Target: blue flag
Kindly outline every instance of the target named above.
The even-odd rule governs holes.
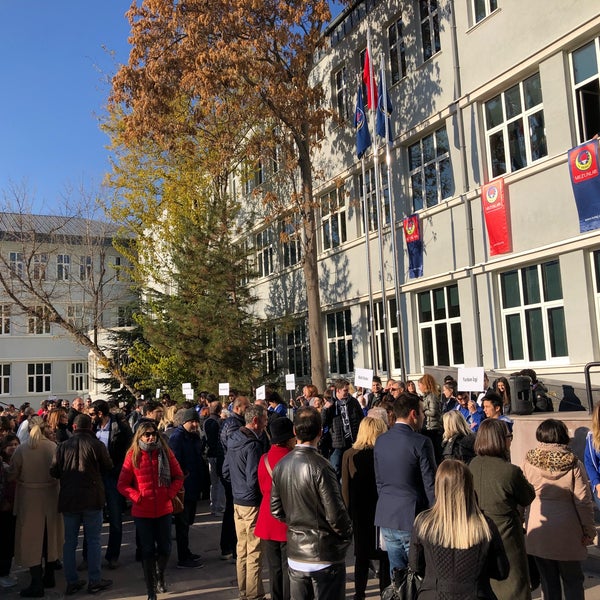
[[[383,92],[381,72],[379,73],[378,88],[378,100],[376,122],[376,132],[380,137],[385,138],[386,134],[385,130],[386,126],[385,119],[387,119],[388,125],[388,141],[392,142],[393,138],[391,118],[391,114],[394,109],[386,89],[385,98]]]
[[[356,112],[355,110],[354,124],[356,131],[356,137],[357,155],[359,159],[362,158],[365,153],[371,145],[371,139],[368,128],[364,109],[364,105],[361,85],[358,86]]]

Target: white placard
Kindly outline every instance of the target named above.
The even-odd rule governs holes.
[[[266,398],[266,385],[262,385],[256,389],[256,400],[260,399],[265,400]]]
[[[142,400],[146,399],[144,398],[144,394],[141,394],[140,397],[141,401]]]
[[[185,396],[186,390],[192,389],[192,384],[190,383],[183,383],[182,386],[182,392]]]
[[[160,392],[161,392],[160,388],[157,388],[156,391],[156,399],[159,399],[160,397]]]
[[[355,370],[355,376],[354,385],[357,387],[361,387],[365,388],[370,389],[372,384],[373,378],[373,369],[357,368]]]
[[[485,372],[483,367],[470,367],[466,368],[458,368],[457,381],[457,391],[474,392],[481,392],[485,390],[484,377]]]
[[[219,396],[228,396],[229,394],[230,388],[229,383],[219,383]]]
[[[286,377],[286,390],[295,390],[296,385],[295,384],[295,374],[287,374]]]
[[[185,396],[187,400],[194,400],[194,391],[193,389],[189,389],[185,391]]]

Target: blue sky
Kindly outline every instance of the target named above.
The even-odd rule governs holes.
[[[129,29],[125,14],[131,0],[0,0],[0,204],[10,182],[26,189],[34,211],[42,213],[61,212],[62,197],[68,189],[73,189],[72,200],[81,186],[90,191],[97,190],[104,172],[108,169],[107,152],[108,137],[99,130],[98,118],[103,112],[109,90],[108,79],[116,70],[117,63],[127,63],[129,48],[127,42]]]

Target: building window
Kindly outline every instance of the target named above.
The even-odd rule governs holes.
[[[441,50],[439,23],[439,17],[438,4],[437,0],[419,0],[421,25],[421,32],[423,52],[423,57],[424,61],[428,60],[434,54]]]
[[[575,101],[577,113],[578,141],[582,143],[590,139],[600,131],[600,37],[596,39],[575,51],[571,54]]]
[[[445,126],[426,136],[408,148],[413,208],[416,211],[436,205],[441,201],[454,195],[454,183],[450,156],[448,139]]]
[[[374,303],[374,313],[375,339],[376,361],[371,356],[371,363],[374,367],[376,371],[388,371],[386,351],[385,351],[387,340],[383,310],[383,301],[378,301]],[[367,304],[367,320],[369,332],[370,332],[371,323],[370,314],[370,308]],[[370,344],[370,350],[372,355],[372,347]]]
[[[508,361],[529,363],[549,360],[568,356],[566,329],[560,267],[558,260],[538,265],[534,265],[500,274],[502,317],[504,332],[504,340]]]
[[[263,375],[270,375],[275,373],[278,367],[277,352],[277,338],[275,328],[265,328],[260,335],[262,336],[261,343],[261,362],[263,371]]]
[[[11,363],[0,363],[0,395],[10,395],[11,371]]]
[[[473,13],[476,23],[482,20],[492,12],[496,10],[498,6],[497,0],[473,0]]]
[[[332,248],[336,248],[346,242],[347,237],[346,226],[346,213],[345,190],[343,185],[332,190],[321,197],[321,216],[323,236],[323,250],[328,250]]]
[[[117,327],[131,327],[133,324],[133,312],[130,306],[119,306],[117,310]]]
[[[0,304],[0,335],[9,335],[11,326],[11,306],[8,304]]]
[[[83,325],[84,309],[83,305],[79,304],[80,305],[71,305],[67,306],[67,320],[69,324],[76,328],[80,329]]]
[[[345,375],[354,371],[353,360],[353,352],[352,333],[351,312],[349,308],[344,310],[327,314],[326,318],[327,322],[327,340],[329,356],[329,361],[330,373],[338,375]]]
[[[289,372],[294,374],[297,378],[310,376],[310,355],[306,323],[304,320],[296,325],[295,329],[287,334],[287,346],[288,366]]]
[[[49,313],[48,308],[43,306],[36,306],[35,309],[36,315],[30,315],[28,318],[28,334],[38,335],[49,334],[51,331],[49,317],[48,319]]]
[[[70,255],[62,254],[57,254],[57,279],[63,281],[69,280],[70,275]]]
[[[27,368],[28,393],[47,393],[51,391],[52,363],[28,363]]]
[[[47,268],[48,256],[45,252],[40,254],[35,254],[32,258],[32,263],[33,267],[32,278],[37,281],[42,281],[46,279],[46,272]]]
[[[389,326],[390,338],[392,346],[390,354],[392,361],[392,369],[398,371],[402,369],[400,354],[400,338],[398,328],[397,310],[395,298],[391,298],[388,303],[389,307],[389,314],[390,324]],[[401,374],[404,378],[404,373]]]
[[[301,261],[302,253],[300,226],[292,223],[284,223],[282,227],[282,249],[283,267],[286,268],[291,267],[297,264]]]
[[[337,115],[342,120],[349,120],[348,97],[348,93],[346,81],[346,68],[343,67],[334,73],[335,104]]]
[[[11,272],[11,277],[23,278],[24,273],[24,269],[23,254],[20,252],[10,252],[9,257],[10,270]]]
[[[446,287],[442,287],[419,293],[417,297],[418,305],[419,330],[421,345],[421,356],[422,366],[456,366],[464,364],[464,360],[458,286],[454,284]]]
[[[365,171],[365,178],[366,186],[363,185],[363,174],[359,173],[358,179],[359,193],[361,200],[361,205],[364,212],[364,193],[366,192],[368,212],[368,221],[369,231],[375,231],[378,229],[377,200],[376,194],[375,169],[373,167]],[[384,226],[390,224],[390,203],[387,170],[384,165],[380,165],[380,173],[381,175],[379,183],[383,209],[382,207],[383,214]],[[361,220],[362,230],[364,227],[364,213],[363,211]]]
[[[403,37],[403,32],[402,19],[400,18],[388,28],[388,41],[390,62],[391,80],[392,85],[398,83],[406,74],[406,68],[405,45]]]
[[[92,256],[80,256],[80,280],[83,281],[90,280],[92,275]]]
[[[275,239],[275,234],[271,226],[255,235],[256,262],[258,277],[265,277],[271,275],[274,271],[274,259],[275,249],[274,245]]]
[[[492,178],[521,169],[546,156],[547,149],[540,77],[537,73],[486,102],[484,106],[488,160],[488,165]]]
[[[69,376],[69,392],[78,392],[87,391],[89,388],[89,383],[88,364],[85,360],[81,362],[76,362],[70,363]]]

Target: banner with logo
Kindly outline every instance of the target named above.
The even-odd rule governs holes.
[[[508,202],[505,191],[504,178],[500,178],[482,186],[482,202],[484,215],[488,237],[491,256],[511,252],[512,248],[511,243],[509,225],[509,211]]]
[[[571,180],[580,222],[580,233],[600,228],[600,186],[598,149],[599,145],[597,138],[574,148],[569,151],[569,167]]]
[[[423,246],[420,231],[418,215],[414,214],[404,219],[403,224],[404,234],[408,252],[409,262],[409,278],[416,278],[423,275]]]

